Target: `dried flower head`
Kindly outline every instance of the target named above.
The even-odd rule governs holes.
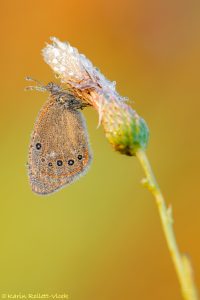
[[[79,53],[77,49],[69,45],[69,43],[60,42],[56,37],[51,38],[53,44],[48,44],[42,51],[45,62],[49,65],[60,79],[74,95],[86,103],[93,106],[99,112],[99,124],[102,123],[106,136],[115,149],[120,152],[127,155],[135,155],[137,150],[141,148],[143,149],[147,147],[149,133],[148,128],[144,120],[129,106],[127,104],[126,98],[120,96],[117,92],[115,88],[116,83],[108,81],[103,75],[84,55]]]

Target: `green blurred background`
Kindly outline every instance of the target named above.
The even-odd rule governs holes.
[[[28,181],[26,168],[27,154],[31,131],[38,112],[47,97],[46,93],[24,92],[25,83],[24,78],[28,74],[47,83],[55,78],[52,71],[42,60],[41,50],[52,35],[62,40],[68,41],[88,57],[105,75],[108,79],[117,81],[117,88],[120,93],[134,101],[133,106],[145,119],[149,125],[151,134],[150,143],[147,152],[168,203],[172,203],[177,237],[181,250],[191,255],[197,283],[200,287],[200,190],[199,177],[200,161],[199,157],[200,149],[199,119],[200,107],[200,2],[195,0],[181,1],[138,1],[89,1],[13,1],[2,0],[0,6],[0,17],[1,45],[0,49],[1,71],[0,77],[1,99],[1,136],[0,251],[0,293],[68,293],[70,300],[117,300],[148,299],[177,300],[181,299],[178,283],[163,235],[154,199],[140,184],[143,172],[136,158],[127,157],[114,152],[106,140],[102,128],[97,129],[98,117],[95,111],[90,108],[84,111],[87,121],[94,158],[93,163],[87,175],[72,185],[50,196],[40,197],[31,192]]]

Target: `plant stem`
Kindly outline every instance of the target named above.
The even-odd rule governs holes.
[[[163,196],[154,176],[151,166],[144,150],[138,150],[136,155],[140,162],[144,170],[146,177],[143,181],[143,184],[148,188],[155,198],[159,213],[164,233],[171,256],[172,260],[173,261],[178,278],[181,287],[183,298],[186,300],[198,300],[198,296],[193,277],[192,267],[190,262],[187,256],[180,253],[176,240],[173,225],[172,211],[171,206],[167,207]]]

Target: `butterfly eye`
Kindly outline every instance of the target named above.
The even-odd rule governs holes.
[[[36,146],[37,151],[38,150],[41,149],[42,146],[41,143],[37,143]]]
[[[52,164],[51,161],[50,163],[49,161],[48,166],[50,166],[51,168]]]
[[[74,164],[74,160],[70,159],[69,161],[68,159],[68,165],[73,165]]]
[[[58,160],[57,163],[58,166],[62,166],[63,163],[62,160]]]
[[[78,160],[80,160],[84,157],[82,155],[78,155]]]

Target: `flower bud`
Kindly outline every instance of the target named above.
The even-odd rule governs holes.
[[[146,123],[131,107],[124,103],[118,103],[112,102],[108,104],[104,107],[105,113],[102,114],[102,124],[104,128],[106,136],[108,140],[117,152],[118,151],[123,154],[131,156],[135,155],[138,149],[144,149],[147,147],[149,136],[149,131]]]

